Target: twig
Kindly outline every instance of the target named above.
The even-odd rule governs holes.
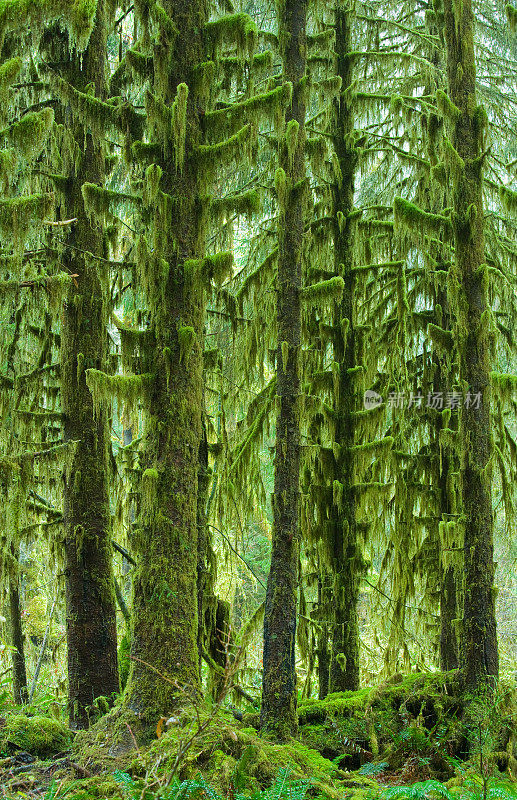
[[[136,562],[131,556],[126,549],[119,545],[116,541],[112,539],[112,544],[115,550],[117,551],[126,558],[126,560],[134,566],[137,566]]]
[[[260,585],[265,589],[267,588],[263,582],[254,571],[250,565],[238,552],[233,546],[228,538],[220,529],[215,526],[211,524],[207,523],[208,527],[212,528],[222,535],[228,544],[231,549],[243,563],[244,563]]]
[[[78,221],[78,218],[72,218],[72,219],[57,221],[51,221],[45,220],[42,224],[50,226],[59,227],[61,227],[69,225]]]
[[[32,703],[37,682],[41,668],[49,634],[53,615],[58,597],[57,591],[50,613],[44,636],[34,674],[29,696],[29,704]]]

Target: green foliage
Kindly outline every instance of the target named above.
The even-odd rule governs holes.
[[[191,779],[180,782],[176,780],[167,789],[154,793],[144,787],[140,781],[135,781],[129,774],[116,770],[114,778],[121,787],[126,800],[150,800],[155,797],[161,800],[201,800],[205,798],[209,800],[223,800],[223,795],[200,774]],[[246,750],[237,765],[231,779],[232,787],[232,796],[237,800],[279,800],[304,800],[310,787],[310,781],[297,781],[292,779],[292,771],[288,768],[280,769],[277,776],[269,788],[256,790],[251,794],[243,794],[240,790],[246,781],[245,772]]]

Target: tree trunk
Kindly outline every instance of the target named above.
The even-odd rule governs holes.
[[[103,235],[101,230],[92,228],[85,213],[81,190],[82,184],[87,181],[103,185],[105,172],[102,142],[95,141],[86,124],[66,111],[65,122],[73,130],[80,152],[76,175],[70,178],[67,196],[67,216],[78,219],[68,237],[67,269],[79,277],[66,298],[61,335],[62,410],[65,416],[64,429],[65,441],[77,443],[72,463],[64,476],[65,567],[70,727],[76,728],[88,727],[88,708],[98,696],[119,691],[117,656],[116,612],[112,565],[111,527],[108,486],[108,449],[110,445],[107,415],[103,410],[95,416],[91,394],[86,385],[84,368],[104,369],[107,361],[107,314],[101,285],[95,267],[81,251],[103,255]],[[103,0],[97,4],[96,23],[87,49],[80,59],[76,54],[63,68],[63,76],[78,89],[84,89],[88,83],[94,83],[96,96],[104,96],[106,89],[105,76],[106,22]]]
[[[11,654],[13,698],[15,703],[19,705],[27,702],[28,696],[26,667],[24,649],[24,641],[21,617],[21,613],[18,572],[16,574],[9,577],[9,622],[11,638],[11,645],[13,649]]]
[[[330,611],[331,607],[331,593],[327,583],[327,575],[318,579],[318,621],[320,628],[318,632],[317,639],[318,677],[318,684],[319,688],[318,695],[319,699],[324,699],[327,695],[329,691],[329,674],[330,662],[329,639],[329,627],[327,621],[327,615]]]
[[[198,639],[198,480],[200,446],[202,439],[202,358],[204,338],[204,295],[201,282],[189,266],[189,259],[199,260],[205,254],[205,238],[198,200],[206,193],[191,148],[202,140],[199,111],[205,106],[202,97],[196,95],[196,66],[205,61],[202,34],[207,12],[204,0],[167,0],[162,6],[179,33],[171,45],[165,36],[157,38],[154,54],[155,93],[169,108],[174,103],[179,83],[189,87],[186,115],[187,143],[183,170],[177,169],[173,158],[164,156],[157,163],[162,171],[160,187],[181,207],[181,215],[162,199],[158,199],[151,227],[162,260],[158,268],[167,265],[164,289],[151,308],[154,340],[150,356],[154,377],[149,400],[149,418],[144,439],[144,463],[147,468],[142,477],[143,494],[140,522],[133,540],[137,563],[133,580],[134,591],[131,668],[126,691],[126,706],[141,718],[144,727],[152,727],[160,716],[198,695],[200,687]],[[163,150],[173,151],[172,138]]]
[[[297,134],[295,148],[289,153],[286,136],[282,137],[279,150],[279,167],[276,178],[280,209],[277,290],[277,391],[279,399],[279,410],[276,423],[276,446],[273,509],[274,517],[271,562],[267,585],[264,626],[263,684],[261,714],[261,728],[283,740],[297,731],[295,649],[300,523],[300,410],[299,406],[300,374],[302,260],[305,220],[306,197],[304,143],[305,103],[303,78],[306,72],[306,24],[307,0],[285,0],[280,7],[280,40],[283,44],[283,80],[293,84],[293,102],[285,117],[286,126]]]
[[[455,163],[453,181],[453,222],[455,245],[454,277],[457,289],[450,302],[458,321],[456,334],[460,357],[460,379],[466,396],[460,414],[460,437],[463,448],[461,470],[464,528],[465,586],[461,662],[466,689],[479,691],[484,683],[491,683],[498,678],[498,653],[494,599],[493,526],[491,487],[491,381],[490,314],[487,295],[488,280],[485,258],[483,195],[483,140],[487,119],[483,107],[477,105],[474,42],[474,19],[471,0],[444,0],[444,29],[447,52],[448,95],[455,107],[450,111],[453,145],[462,161]]]
[[[355,294],[355,280],[352,273],[353,237],[349,216],[354,207],[354,176],[357,159],[351,141],[353,121],[350,103],[336,101],[334,147],[339,162],[342,180],[334,186],[334,215],[336,219],[334,239],[334,273],[344,278],[344,289],[342,299],[335,312],[334,361],[339,364],[340,371],[338,395],[336,404],[337,418],[335,437],[339,453],[335,465],[335,480],[342,484],[340,505],[333,508],[332,533],[334,583],[331,607],[333,617],[329,692],[352,690],[359,688],[359,632],[357,610],[359,587],[359,575],[362,561],[357,536],[355,501],[352,487],[354,483],[354,463],[350,449],[355,443],[353,416],[356,388],[352,371],[356,364],[354,318]],[[352,60],[346,55],[352,50],[351,39],[350,12],[338,4],[336,11],[336,35],[337,71],[342,81],[342,92],[352,84]],[[342,214],[345,221],[341,226],[337,222],[338,213]],[[344,331],[344,320],[348,325]]]

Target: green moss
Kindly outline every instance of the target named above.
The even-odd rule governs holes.
[[[33,112],[25,114],[22,118],[8,129],[0,133],[0,135],[5,136],[12,146],[16,148],[21,156],[26,161],[34,161],[40,154],[48,138],[54,119],[54,111],[50,108],[46,108],[39,112]]]
[[[29,230],[33,223],[41,222],[51,213],[53,204],[53,196],[49,194],[36,194],[32,195],[26,195],[16,198],[0,200],[0,234],[10,238],[16,249],[22,247]]]
[[[264,93],[258,94],[248,99],[238,103],[234,103],[224,108],[209,112],[206,116],[206,125],[209,133],[217,133],[222,130],[230,133],[251,120],[254,124],[269,119],[274,122],[275,129],[279,129],[282,119],[284,109],[292,102],[292,83],[286,83],[281,86]]]
[[[135,195],[109,190],[92,183],[86,182],[81,188],[86,211],[91,221],[99,221],[103,223],[107,214],[115,212],[124,209],[127,203],[132,203],[138,207],[141,202],[141,198]]]
[[[143,402],[153,382],[152,374],[128,375],[115,375],[111,376],[101,371],[89,368],[86,372],[86,383],[92,395],[96,412],[100,409],[102,405],[110,405],[113,399],[117,400],[119,407],[125,406],[129,409],[135,409],[139,402]]]
[[[517,29],[517,8],[511,4],[507,4],[505,8],[507,18],[510,29],[514,33]]]
[[[295,154],[298,147],[300,126],[297,120],[292,119],[288,122],[285,133],[285,137],[290,167],[292,170]]]
[[[411,230],[419,232],[426,231],[438,233],[451,228],[451,222],[449,218],[441,215],[426,212],[416,205],[400,197],[396,197],[394,201],[394,214],[395,224],[399,227],[405,227]]]
[[[503,185],[500,185],[499,189],[499,193],[504,206],[507,211],[514,213],[517,211],[517,192],[514,191]]]
[[[180,83],[177,88],[175,99],[172,106],[172,129],[176,168],[182,171],[185,157],[185,145],[186,129],[188,88],[185,83]]]
[[[24,27],[41,25],[44,21],[48,24],[52,19],[61,20],[68,29],[71,39],[71,44],[79,50],[84,50],[88,43],[93,27],[97,4],[97,0],[1,0],[0,5],[0,39],[4,37],[7,30],[19,30]]]
[[[181,326],[178,330],[178,337],[180,349],[180,363],[188,364],[189,357],[196,341],[196,333],[193,327],[189,326]]]
[[[160,183],[162,175],[162,168],[157,164],[150,164],[145,171],[142,198],[143,203],[146,209],[152,208],[158,196]]]
[[[249,15],[244,13],[237,13],[224,16],[210,22],[205,25],[205,31],[214,52],[218,50],[222,44],[226,44],[235,45],[239,54],[245,56],[252,57],[256,46],[257,34],[257,29],[255,23]]]
[[[230,166],[232,162],[240,161],[242,154],[242,148],[251,143],[254,132],[251,124],[246,124],[235,134],[215,144],[207,145],[199,145],[195,150],[195,156],[199,166],[203,168],[213,170],[214,163],[219,163],[223,166]]]
[[[342,277],[338,276],[311,285],[303,290],[303,296],[307,306],[311,306],[322,305],[334,301],[339,301],[342,296],[344,289],[344,281]]]
[[[30,717],[24,714],[15,714],[7,717],[5,726],[1,732],[1,738],[3,742],[3,747],[8,749],[11,747],[18,748],[38,756],[44,757],[70,748],[70,736],[67,728],[60,721],[40,715]]]
[[[16,79],[21,69],[23,63],[21,57],[14,57],[16,58],[7,59],[4,63],[0,65],[0,102],[6,103],[8,96],[8,91],[10,86]]]
[[[447,353],[452,352],[454,345],[453,333],[451,332],[431,323],[428,326],[428,332],[433,342],[442,352]]]
[[[437,106],[442,115],[447,117],[452,122],[456,122],[461,115],[461,110],[454,104],[446,93],[441,90],[437,90],[436,94]]]
[[[221,223],[231,214],[240,215],[244,215],[250,217],[260,211],[261,205],[261,197],[259,191],[255,190],[250,190],[236,195],[226,197],[219,199],[212,199],[210,206],[210,210],[213,218]]]

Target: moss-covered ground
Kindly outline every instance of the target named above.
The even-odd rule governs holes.
[[[374,688],[334,694],[322,700],[304,700],[299,705],[299,738],[279,744],[259,736],[257,714],[244,714],[238,721],[231,709],[186,708],[168,720],[160,720],[151,738],[144,745],[132,720],[115,708],[100,719],[90,731],[73,735],[65,725],[50,717],[10,712],[0,722],[0,797],[68,798],[72,800],[101,800],[105,798],[168,798],[177,782],[198,781],[187,796],[236,799],[270,790],[280,775],[288,776],[289,784],[296,787],[301,780],[307,797],[371,800],[385,795],[387,787],[406,786],[436,778],[451,789],[477,776],[481,788],[483,775],[513,781],[517,773],[517,713],[512,686],[503,687],[497,700],[479,706],[468,722],[454,672],[396,676]],[[293,789],[287,800],[297,798]]]

